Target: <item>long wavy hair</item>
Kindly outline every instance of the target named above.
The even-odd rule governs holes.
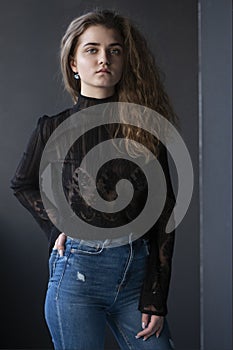
[[[129,18],[119,15],[116,11],[98,9],[80,16],[72,21],[68,27],[61,41],[60,61],[64,84],[66,89],[72,97],[74,102],[77,102],[81,87],[80,80],[74,79],[74,74],[70,66],[70,61],[74,56],[78,43],[78,39],[89,26],[101,25],[118,31],[122,37],[124,50],[124,65],[121,79],[115,87],[115,91],[118,97],[118,101],[132,103],[147,107],[157,112],[173,124],[177,125],[177,117],[174,111],[161,79],[161,72],[149,47],[145,38]],[[158,142],[151,133],[146,132],[142,129],[133,127],[125,123],[123,113],[122,117],[121,131],[127,141],[129,139],[137,141],[132,149],[132,143],[127,147],[127,151],[131,156],[135,157],[145,152],[145,147],[149,149],[156,155],[158,154]],[[142,118],[142,115],[135,112],[135,118]],[[156,134],[160,135],[158,129]],[[142,149],[141,144],[145,145]],[[116,130],[115,136],[118,134]]]

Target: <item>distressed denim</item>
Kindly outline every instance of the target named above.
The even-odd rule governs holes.
[[[138,302],[146,268],[149,253],[148,241],[141,238],[127,244],[120,246],[108,248],[100,244],[93,246],[88,245],[77,239],[72,239],[68,237],[66,242],[64,256],[60,257],[57,250],[52,251],[49,261],[49,267],[50,275],[45,303],[45,318],[52,337],[55,350],[103,350],[105,341],[105,328],[107,323],[122,350],[169,350],[173,349],[172,341],[166,318],[165,319],[164,326],[159,338],[154,335],[145,341],[141,338],[136,340],[135,336],[141,329],[141,313],[138,309]]]

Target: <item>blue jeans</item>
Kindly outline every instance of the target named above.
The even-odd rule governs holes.
[[[159,338],[154,335],[143,342],[143,338],[136,339],[135,335],[141,330],[141,313],[138,309],[139,296],[145,274],[148,257],[148,242],[141,238],[122,246],[107,248],[102,245],[90,246],[77,239],[67,238],[64,256],[60,257],[57,250],[52,251],[49,261],[50,276],[45,304],[45,318],[51,334],[53,343],[56,350],[104,350],[106,322],[108,324],[122,350],[134,349],[141,350],[173,350],[171,337],[166,319],[165,318],[164,326]]]

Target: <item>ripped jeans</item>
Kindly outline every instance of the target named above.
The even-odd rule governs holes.
[[[60,257],[57,250],[52,251],[49,262],[50,277],[45,302],[45,318],[56,350],[104,350],[105,336],[105,328],[107,323],[122,350],[134,349],[139,350],[172,350],[173,346],[166,318],[165,318],[164,327],[158,339],[154,334],[144,342],[142,337],[136,340],[135,336],[141,329],[141,313],[138,309],[139,296],[145,274],[149,251],[147,240],[140,238],[127,244],[111,248],[107,248],[100,245],[90,246],[77,239],[68,238],[66,242],[64,256]]]

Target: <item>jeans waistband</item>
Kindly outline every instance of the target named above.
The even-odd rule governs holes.
[[[93,247],[97,247],[95,246],[106,248],[110,248],[124,245],[132,243],[137,240],[141,238],[132,233],[131,232],[128,236],[124,236],[119,238],[112,239],[98,240],[89,240],[78,239],[68,236],[66,237],[69,239],[88,246]]]

